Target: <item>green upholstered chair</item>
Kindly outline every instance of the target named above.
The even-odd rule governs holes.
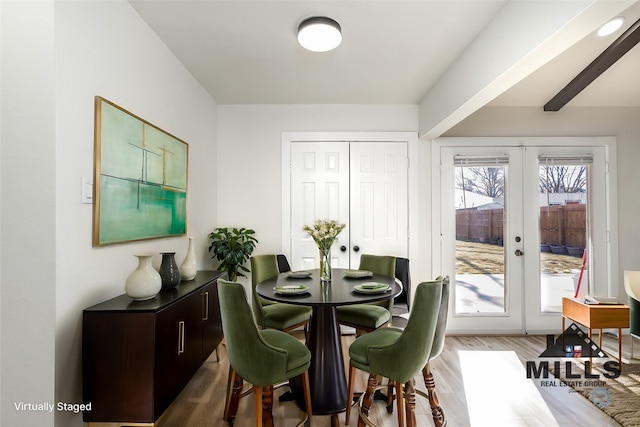
[[[442,293],[436,328],[433,343],[428,361],[422,370],[423,377],[427,391],[427,397],[429,401],[435,426],[440,427],[446,425],[444,412],[440,404],[435,390],[436,386],[430,364],[432,360],[439,356],[444,348],[445,336],[448,314],[449,292],[450,288],[449,286],[450,280],[449,276],[438,276],[435,281],[442,281]],[[394,382],[389,382],[388,389],[388,408],[388,412],[392,412]]]
[[[393,298],[385,301],[374,303],[350,305],[337,307],[337,323],[355,328],[359,336],[362,332],[370,332],[390,323],[393,304]],[[391,256],[382,256],[363,254],[360,260],[359,269],[374,272],[372,273],[394,278],[395,276],[396,258]]]
[[[404,309],[403,305],[406,306],[406,312],[410,311],[411,283],[409,261],[407,258],[396,257],[395,278],[399,280],[403,287],[403,292],[394,299],[394,311],[399,308]]]
[[[227,388],[227,395],[223,419],[232,424],[240,395],[243,380],[252,384],[255,394],[256,426],[262,426],[263,416],[266,420],[271,418],[271,407],[268,408],[268,413],[263,413],[263,391],[266,396],[273,395],[273,385],[285,382],[294,377],[302,375],[307,415],[312,415],[311,402],[309,392],[308,369],[310,365],[311,354],[304,344],[289,334],[275,330],[258,330],[248,304],[244,288],[240,283],[218,280],[218,289],[222,324],[230,366]],[[273,399],[264,399],[271,403]]]
[[[424,380],[435,426],[440,427],[446,425],[446,422],[443,409],[440,405],[435,389],[435,381],[431,369],[430,362],[442,353],[444,345],[448,312],[449,295],[450,287],[450,280],[449,276],[440,276],[435,280],[442,280],[442,295],[435,333],[434,339],[428,362],[422,370]]]
[[[628,300],[630,309],[630,323],[631,345],[631,358],[633,358],[633,344],[634,338],[640,339],[640,271],[630,271],[624,270],[624,284],[625,290],[628,296]]]
[[[403,404],[406,394],[406,414],[407,426],[415,426],[415,395],[413,376],[427,365],[432,350],[442,295],[442,280],[419,283],[416,289],[411,312],[406,327],[402,329],[395,327],[381,328],[357,338],[351,345],[349,349],[350,363],[346,419],[346,425],[349,421],[356,369],[370,373],[366,392],[361,398],[362,404],[360,416],[367,416],[374,392],[380,377],[386,377],[396,385],[396,398],[398,413],[398,426],[404,426],[405,418],[405,408]],[[403,383],[406,389],[403,394]]]
[[[291,269],[288,261],[285,254],[277,254],[276,256],[278,267],[278,269],[280,273],[287,272],[291,271]]]
[[[302,326],[306,327],[310,319],[312,309],[309,307],[274,302],[266,300],[258,295],[256,291],[257,284],[275,277],[280,273],[279,269],[276,254],[260,255],[251,257],[252,283],[252,308],[256,323],[261,327],[267,329],[277,329],[287,332]]]

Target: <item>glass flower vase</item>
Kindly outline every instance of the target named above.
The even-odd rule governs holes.
[[[327,282],[331,281],[331,249],[319,249],[320,257],[320,278],[322,282]]]

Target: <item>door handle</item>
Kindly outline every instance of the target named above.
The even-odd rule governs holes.
[[[359,246],[355,245],[353,248],[354,251],[357,252],[360,250]]]
[[[519,249],[516,249],[515,251],[515,255],[518,256],[523,256],[524,254],[524,252]]]
[[[342,245],[341,247],[340,245],[340,250],[341,252],[345,252],[347,249],[348,248],[344,245]]]

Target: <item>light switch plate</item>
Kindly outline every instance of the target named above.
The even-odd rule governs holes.
[[[93,178],[81,178],[81,203],[86,204],[92,204],[93,200]]]

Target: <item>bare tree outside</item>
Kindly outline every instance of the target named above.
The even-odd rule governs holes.
[[[457,174],[458,180],[458,187],[471,192],[494,198],[498,198],[504,196],[504,167],[461,167],[460,173]]]
[[[587,178],[587,167],[583,165],[555,165],[551,166],[541,165],[539,180],[541,193],[571,193],[582,192],[586,190]],[[472,192],[494,198],[504,197],[504,169],[501,167],[461,167],[457,177],[457,184],[459,188]]]
[[[587,167],[583,165],[581,166],[570,165],[556,166],[544,166],[540,165],[540,175],[539,180],[541,193],[573,193],[585,191],[587,182]]]

